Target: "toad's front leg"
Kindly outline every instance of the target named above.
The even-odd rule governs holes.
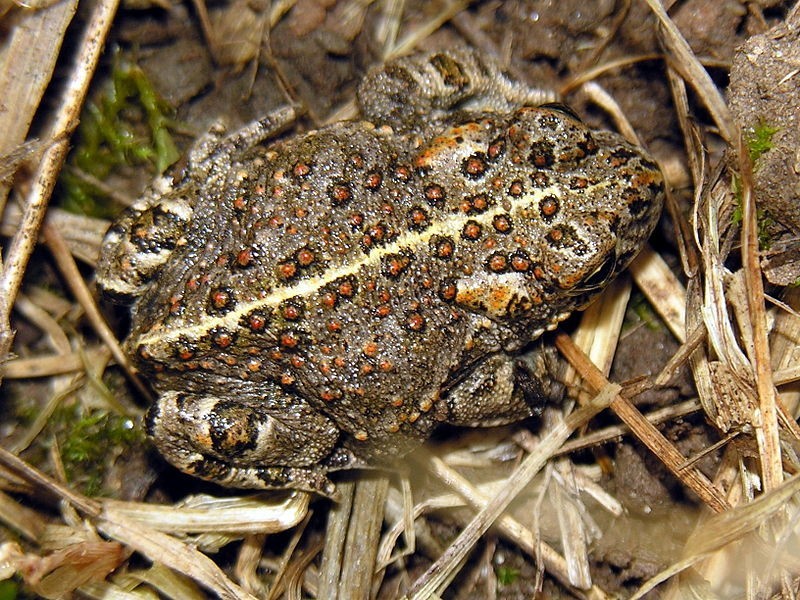
[[[501,351],[486,357],[455,381],[447,393],[448,422],[453,425],[475,427],[488,427],[506,424],[540,414],[547,403],[561,402],[564,389],[558,378],[556,360],[553,347],[540,345],[535,349],[527,353],[524,358]]]

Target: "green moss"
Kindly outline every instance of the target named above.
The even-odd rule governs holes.
[[[158,96],[142,69],[117,57],[109,80],[94,100],[85,106],[74,140],[75,146],[68,160],[68,168],[62,173],[59,196],[61,204],[66,209],[83,214],[108,217],[110,212],[102,190],[75,172],[80,172],[102,182],[113,172],[123,166],[149,165],[160,174],[180,157],[170,134],[172,108]]]
[[[731,183],[731,189],[736,199],[737,203],[732,216],[733,225],[737,226],[741,225],[743,218],[742,193],[741,181],[739,175],[734,173]]]
[[[779,128],[768,125],[764,120],[759,120],[755,127],[752,129],[746,139],[747,146],[751,161],[754,165],[761,156],[773,148],[772,138],[779,130]]]
[[[520,575],[520,571],[514,567],[501,566],[496,569],[497,580],[500,585],[510,585],[514,583]]]
[[[22,398],[17,398],[13,404],[14,410],[14,414],[19,424],[23,426],[29,425],[34,422],[39,413],[40,408],[36,403],[24,401]]]
[[[763,120],[759,120],[757,125],[751,130],[745,141],[750,158],[754,169],[758,170],[757,160],[773,148],[772,138],[780,130],[776,127],[769,126]],[[733,212],[733,225],[741,225],[743,216],[742,209],[742,183],[738,174],[734,174],[731,183],[731,190],[738,203]],[[769,247],[763,244],[762,240],[768,244],[769,238],[767,231],[774,222],[767,212],[760,211],[755,217],[758,221],[759,243],[763,249]]]
[[[87,495],[98,495],[102,490],[103,475],[108,467],[108,459],[123,453],[127,447],[131,447],[143,443],[143,433],[134,424],[130,418],[111,413],[106,410],[88,410],[79,405],[64,406],[54,414],[51,423],[59,432],[55,435],[59,441],[61,456],[65,471],[70,482],[81,486]]]
[[[13,600],[19,597],[19,588],[16,582],[12,580],[5,580],[0,582],[0,600]]]
[[[774,231],[777,224],[768,211],[758,209],[757,212],[758,239],[759,247],[762,251],[767,250],[771,247],[772,239],[771,232]]]
[[[634,289],[631,295],[626,312],[625,318],[623,322],[622,331],[627,332],[638,326],[643,325],[654,332],[664,328],[663,322],[655,312],[650,303],[641,291]]]

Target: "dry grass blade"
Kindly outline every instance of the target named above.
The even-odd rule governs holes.
[[[0,114],[0,130],[3,134],[0,144],[0,155],[4,159],[25,154],[23,143],[47,85],[51,78],[66,30],[77,8],[77,0],[59,3],[42,11],[25,13],[17,15],[19,22],[10,31],[9,38],[0,51],[0,89],[3,93],[4,110]],[[11,173],[7,172],[4,165],[3,174],[0,178],[0,215],[4,211],[9,190],[4,181]],[[36,152],[41,150],[44,142],[35,142]]]
[[[596,66],[579,73],[564,84],[559,91],[562,96],[571,93],[576,89],[606,74],[625,67],[638,64],[647,61],[663,60],[664,57],[660,54],[648,54],[636,56],[627,56],[615,59]]]
[[[340,495],[339,501],[329,510],[322,564],[320,568],[319,587],[320,597],[335,598],[338,591],[338,584],[343,567],[342,563],[344,554],[344,548],[347,542],[348,524],[355,496],[355,483],[351,481],[337,482],[337,489]]]
[[[343,552],[343,567],[338,583],[338,597],[368,598],[372,595],[377,554],[384,515],[384,508],[388,492],[389,480],[386,475],[377,475],[357,481],[352,511],[349,518],[347,537]]]
[[[95,523],[98,530],[109,537],[118,541],[135,550],[153,562],[163,563],[195,580],[220,598],[234,600],[256,600],[253,596],[231,581],[225,574],[209,557],[188,545],[170,536],[142,526],[115,513],[110,520],[100,519]]]
[[[109,348],[118,364],[123,366],[142,397],[152,402],[153,398],[149,390],[135,374],[135,370],[127,357],[120,347],[116,337],[107,324],[100,312],[65,243],[58,231],[49,226],[45,226],[45,239],[52,252],[57,264],[72,292],[83,308],[89,321],[98,335]]]
[[[408,598],[419,600],[430,598],[441,590],[453,576],[477,542],[500,516],[517,494],[528,485],[535,474],[539,472],[549,458],[567,439],[578,428],[607,406],[620,389],[617,385],[609,384],[589,403],[573,412],[543,437],[539,448],[541,453],[529,455],[520,465],[509,479],[509,484],[499,492],[474,518],[445,552],[411,587],[407,594]]]
[[[52,480],[2,448],[0,448],[0,461],[16,473],[36,486],[43,488],[64,499],[93,521],[98,531],[115,540],[139,552],[154,562],[163,563],[195,580],[221,598],[238,599],[249,599],[254,598],[228,579],[221,569],[209,558],[194,548],[170,536],[143,525],[115,510],[113,503],[104,509],[97,501],[82,496]]]
[[[258,595],[262,590],[263,586],[258,575],[267,534],[247,534],[242,541],[237,553],[235,566],[233,571],[235,580],[239,582],[246,590],[254,595]],[[296,530],[293,536],[293,543],[289,546],[294,550],[297,542],[302,535],[311,513],[307,512],[304,524]]]
[[[606,111],[612,118],[618,131],[630,142],[637,145],[641,145],[641,142],[633,127],[621,108],[614,98],[599,85],[594,82],[588,82],[582,86],[582,91],[595,103]]]
[[[739,159],[739,170],[742,180],[742,257],[749,321],[752,327],[753,346],[747,345],[754,371],[759,402],[760,416],[754,415],[753,423],[759,447],[762,474],[765,491],[769,491],[779,486],[783,479],[782,463],[776,402],[776,393],[772,380],[770,351],[767,335],[767,318],[764,300],[765,296],[759,258],[758,229],[755,200],[752,193],[753,189],[752,168],[748,153],[740,134],[737,139],[737,152]]]
[[[57,352],[64,353],[69,353],[72,349],[69,338],[59,321],[63,313],[59,313],[53,314],[48,310],[32,300],[25,295],[19,295],[15,307],[16,312],[24,317],[45,335],[49,346]]]
[[[23,535],[28,541],[35,542],[40,539],[46,527],[46,523],[37,512],[20,504],[15,500],[4,493],[0,492],[0,521],[11,527],[17,532]]]
[[[471,4],[473,0],[449,0],[441,10],[437,11],[433,17],[406,36],[400,39],[397,43],[385,57],[386,60],[407,54],[426,38],[448,21]]]
[[[800,381],[800,365],[796,365],[792,367],[787,367],[774,372],[774,384],[780,386]],[[793,408],[796,408],[796,400],[794,404],[787,404],[787,408],[790,412],[794,412]]]
[[[691,181],[680,182],[685,186],[691,185],[695,191],[693,206],[698,207],[706,161],[699,129],[691,115],[685,82],[669,67],[667,74],[676,114],[684,142]],[[674,223],[674,232],[678,245],[684,273],[689,277],[695,277],[699,267],[699,259],[697,255],[697,247],[693,242],[691,225],[675,199],[675,195],[668,188],[666,199],[666,208]],[[683,180],[683,175],[675,178],[675,174],[665,171],[668,180],[677,187],[679,179]],[[686,169],[679,162],[681,173]]]
[[[774,379],[776,385],[782,385],[793,383],[780,390],[780,401],[789,413],[794,414],[800,404],[800,384],[796,384],[800,377],[800,316],[786,311],[780,311],[775,319],[775,323],[771,336],[773,366],[775,370]],[[800,308],[800,288],[788,289],[784,299],[785,303],[792,309]]]
[[[287,582],[287,588],[285,597],[289,600],[303,600],[304,596],[302,592],[304,587],[308,589],[313,597],[321,597],[315,591],[314,585],[308,582],[307,569],[322,549],[323,542],[319,541],[301,552],[293,553],[283,572],[284,578]],[[272,600],[272,596],[267,600]]]
[[[42,149],[42,144],[40,140],[34,138],[23,143],[15,148],[11,149],[0,155],[0,188],[3,194],[7,194],[7,189],[2,187],[20,167],[24,162]],[[11,140],[7,138],[3,140],[7,143]],[[2,203],[0,203],[0,213],[2,213]]]
[[[117,599],[124,591],[132,588],[139,583],[147,583],[166,597],[184,600],[204,600],[207,596],[192,580],[170,569],[162,564],[153,564],[147,569],[126,572],[114,578],[115,589],[111,590],[101,587],[104,584],[94,584],[91,589],[82,588],[81,593],[87,593],[96,590],[96,598],[105,600],[109,598]],[[133,593],[121,596],[121,600],[140,600],[146,594],[150,594],[150,590],[145,590],[141,593]]]
[[[583,312],[579,326],[573,337],[575,344],[583,350],[605,375],[609,373],[612,365],[631,291],[630,282],[623,279],[612,282],[595,302],[594,302]],[[570,370],[564,377],[565,384],[570,387],[579,388],[579,378],[574,370]],[[589,396],[585,394],[577,399],[581,401]]]
[[[57,230],[64,238],[72,255],[88,264],[95,265],[103,236],[109,225],[107,220],[69,213],[62,209],[50,207],[45,218],[45,224]],[[0,228],[0,233],[11,238],[21,225],[22,212],[18,204],[11,204],[6,208]]]
[[[94,500],[86,497],[56,482],[32,467],[15,455],[0,446],[0,462],[15,474],[35,486],[48,491],[61,498],[88,516],[96,516],[100,514],[100,505]]]
[[[287,595],[291,595],[302,585],[302,581],[306,579],[306,571],[304,567],[308,565],[312,559],[316,557],[322,549],[322,542],[315,544],[313,548],[296,551],[312,515],[310,511],[300,526],[295,530],[278,563],[273,569],[276,575],[268,594],[265,600],[274,600],[281,597],[287,587]],[[246,553],[255,555],[255,548],[249,549],[245,546],[240,552],[239,559]],[[259,562],[253,565],[255,567],[259,565],[263,549],[263,544],[257,549]],[[252,581],[251,591],[258,589],[257,585],[263,587],[260,581]],[[246,586],[250,579],[246,577],[241,580]],[[239,570],[240,560],[237,559],[237,575]],[[254,570],[253,579],[257,575]]]
[[[87,363],[94,364],[107,362],[110,357],[110,353],[105,345],[99,346],[94,345],[77,352],[70,352],[66,354],[59,354],[23,359],[16,359],[0,366],[0,377],[7,379],[28,379],[73,373],[84,369]]]
[[[55,411],[62,403],[67,398],[78,392],[79,389],[83,387],[84,383],[80,378],[66,386],[61,388],[53,394],[39,412],[23,436],[19,437],[9,449],[13,452],[18,454],[28,448],[44,429]]]
[[[330,511],[320,576],[319,597],[342,598],[348,597],[361,598],[370,598],[376,566],[376,562],[389,482],[386,476],[376,475],[353,483],[345,482],[346,489],[341,491],[348,497]]]
[[[104,582],[94,582],[86,584],[79,589],[80,597],[90,600],[151,600],[152,597],[144,594],[138,590],[128,591],[124,588]],[[163,597],[172,598],[180,598],[183,600],[204,600],[205,597],[195,588],[195,594],[189,593],[184,586],[179,588],[180,594],[169,593],[175,589],[164,585],[165,592]],[[165,583],[163,581],[156,579],[154,581],[159,584]]]
[[[698,327],[693,330],[691,335],[680,347],[673,355],[671,359],[664,365],[661,371],[654,379],[654,384],[658,386],[665,385],[673,378],[678,368],[690,360],[692,355],[705,340],[706,336],[706,331]]]
[[[553,547],[542,541],[536,533],[508,514],[503,514],[494,525],[502,534],[543,565],[547,572],[571,589],[572,593],[580,596],[582,592],[574,587],[574,582],[570,576],[568,562]],[[471,506],[479,511],[484,510],[492,498],[438,458],[430,457],[426,465],[427,470],[452,489]],[[461,505],[454,496],[441,496],[426,503],[415,507],[414,516],[416,517],[427,509],[435,509],[454,508]],[[586,590],[588,597],[598,599],[606,597],[605,593],[596,585],[590,585]],[[540,452],[541,448],[537,445],[526,449],[533,455]]]
[[[559,450],[557,455],[567,454],[606,443],[630,434],[630,429],[624,425],[618,425],[592,431],[564,444]],[[700,402],[695,399],[660,409],[644,415],[647,420],[654,425],[678,419],[701,410]]]
[[[578,497],[578,492],[573,471],[573,466],[569,460],[562,458],[556,461],[556,471],[560,476],[561,485],[553,487],[556,500],[555,504],[561,538],[561,543],[566,561],[569,581],[577,588],[584,589],[591,587],[592,579],[589,567],[588,542],[590,538],[586,531],[585,524],[581,514],[583,507],[570,500]],[[563,488],[569,486],[568,490]]]
[[[388,0],[382,5],[381,17],[377,24],[375,32],[377,43],[383,49],[383,53],[386,58],[397,44],[397,36],[401,26],[403,10],[405,6],[405,0]]]
[[[683,559],[646,582],[632,598],[640,598],[660,583],[695,564],[704,558],[761,527],[772,518],[787,510],[790,501],[800,490],[800,476],[796,476],[782,483],[779,487],[751,502],[712,517],[693,532],[686,544]],[[779,559],[773,555],[772,560]],[[793,535],[791,531],[786,532]]]
[[[101,581],[124,562],[127,557],[125,550],[120,544],[95,539],[69,544],[43,556],[23,552],[13,541],[0,545],[0,563],[18,572],[36,596],[50,600],[57,600],[89,583]]]
[[[637,285],[675,337],[682,343],[686,340],[685,326],[686,292],[683,286],[663,259],[648,246],[644,248],[631,264],[629,268]]]
[[[113,520],[113,515],[120,515],[131,522],[160,531],[173,533],[228,532],[242,536],[247,534],[279,532],[291,528],[302,520],[308,510],[309,494],[297,492],[288,495],[279,504],[271,494],[228,498],[217,498],[209,496],[197,496],[188,498],[175,506],[107,500],[102,501],[107,518]]]
[[[698,217],[696,239],[701,240],[703,276],[689,280],[688,295],[687,328],[695,336],[698,329],[707,331],[709,349],[699,348],[691,357],[692,369],[699,396],[708,416],[721,431],[726,432],[733,427],[739,427],[749,424],[755,403],[752,368],[745,354],[740,348],[735,327],[728,309],[728,299],[726,295],[726,283],[730,274],[725,265],[724,246],[721,229],[725,225],[721,220],[730,202],[730,193],[724,184],[718,183],[705,192],[697,212]]]
[[[692,180],[694,190],[701,190],[703,181],[702,175],[705,155],[703,151],[700,137],[697,132],[697,128],[692,119],[685,81],[672,69],[668,69],[667,74],[673,101],[676,108],[676,114],[683,136],[689,170]]]

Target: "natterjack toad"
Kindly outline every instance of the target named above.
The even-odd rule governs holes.
[[[632,260],[650,234],[659,215],[663,197],[662,175],[652,158],[614,133],[592,131],[563,108],[536,105],[548,96],[505,78],[495,63],[464,49],[397,59],[367,76],[358,93],[366,122],[343,122],[264,146],[260,143],[292,121],[292,109],[281,110],[229,136],[212,132],[193,147],[186,170],[174,181],[162,177],[109,229],[96,276],[102,289],[133,300],[132,326],[125,347],[160,396],[148,413],[147,430],[163,455],[181,470],[231,487],[296,488],[333,494],[328,471],[383,463],[419,445],[439,423],[475,426],[504,423],[535,414],[542,400],[535,384],[517,385],[520,374],[514,358],[530,342],[587,303]]]

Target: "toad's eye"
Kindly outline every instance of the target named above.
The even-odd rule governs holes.
[[[574,119],[575,121],[582,122],[582,119],[574,112],[572,108],[567,105],[563,103],[557,102],[553,102],[551,103],[546,103],[539,106],[538,108],[542,108],[552,110],[556,112],[559,112]]]
[[[611,253],[599,267],[585,278],[578,287],[583,291],[589,291],[601,288],[606,285],[615,274],[615,270],[617,263],[617,258],[615,253]]]

